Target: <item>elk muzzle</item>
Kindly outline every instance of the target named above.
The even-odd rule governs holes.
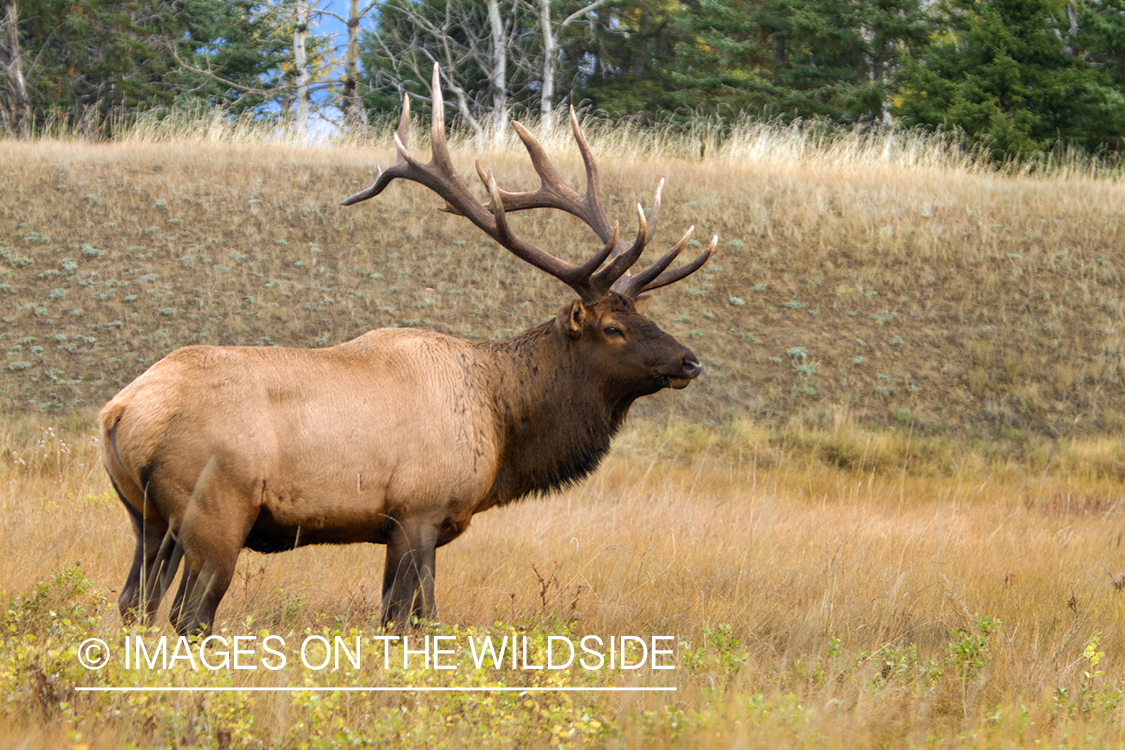
[[[661,375],[661,383],[662,387],[670,387],[676,389],[681,389],[686,387],[689,383],[700,375],[703,369],[702,365],[693,353],[689,351],[683,357],[680,364],[680,373]]]

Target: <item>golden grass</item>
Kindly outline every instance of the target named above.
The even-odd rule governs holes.
[[[673,684],[676,694],[575,696],[557,704],[549,693],[533,711],[518,700],[496,716],[483,712],[476,730],[434,719],[444,711],[468,711],[457,696],[336,696],[332,710],[346,716],[348,733],[376,735],[396,710],[414,721],[435,720],[416,740],[489,746],[487,727],[511,732],[510,741],[547,745],[555,726],[527,719],[542,708],[573,731],[585,715],[605,729],[569,737],[579,745],[720,747],[733,744],[848,747],[1057,743],[1121,744],[1125,669],[1125,594],[1121,590],[1120,484],[1058,469],[1046,472],[1004,457],[945,475],[892,464],[907,435],[868,448],[872,468],[839,469],[804,447],[731,427],[700,446],[676,422],[663,431],[644,426],[627,430],[605,467],[578,490],[483,513],[465,536],[440,552],[438,589],[443,633],[521,624],[530,633],[675,635],[677,671],[630,677],[600,672],[580,684]],[[0,590],[9,592],[9,621],[21,624],[3,643],[16,673],[4,676],[9,694],[3,719],[19,741],[45,745],[76,730],[80,743],[161,745],[182,729],[188,746],[286,747],[339,741],[342,736],[301,697],[240,694],[236,722],[224,702],[187,696],[78,696],[69,689],[94,675],[73,668],[37,687],[35,665],[53,660],[18,644],[31,635],[56,648],[79,636],[121,641],[114,598],[131,560],[132,539],[126,519],[99,468],[89,425],[79,420],[71,428],[10,421],[0,432],[0,532],[5,540]],[[270,557],[244,551],[236,580],[219,611],[219,627],[226,635],[267,631],[289,636],[336,627],[370,633],[378,608],[382,549],[358,546],[303,549]],[[70,632],[19,599],[75,564],[93,587],[72,601],[48,600],[53,608],[82,607],[82,630]],[[301,669],[274,674],[215,675],[199,684],[308,684]],[[377,670],[361,676],[360,684],[395,684]],[[1093,669],[1084,652],[1093,639],[1104,657]],[[817,442],[851,441],[859,437],[846,430]],[[527,674],[501,672],[498,678],[518,685]],[[166,684],[169,676],[156,672],[139,684]],[[430,677],[414,672],[406,684],[435,684]],[[190,729],[177,723],[179,715],[196,717]],[[341,675],[327,675],[320,684],[340,684]]]

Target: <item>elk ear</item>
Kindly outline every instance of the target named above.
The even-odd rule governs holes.
[[[581,300],[575,300],[569,307],[566,313],[564,325],[569,338],[573,339],[577,339],[581,337],[586,321],[589,315],[589,310]]]
[[[652,295],[644,295],[634,300],[634,305],[635,309],[638,314],[645,315],[652,301]]]

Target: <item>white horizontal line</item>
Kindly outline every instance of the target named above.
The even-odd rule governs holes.
[[[180,687],[176,686],[160,687],[122,687],[90,686],[92,687],[74,687],[75,692],[674,692],[678,690],[676,686],[664,687],[580,687],[570,686],[552,687],[532,686],[516,687],[494,686],[468,687],[387,687],[382,686],[362,687],[322,687],[283,686],[269,687],[256,686],[238,687],[225,686],[205,687]]]

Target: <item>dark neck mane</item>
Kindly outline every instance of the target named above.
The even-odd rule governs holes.
[[[592,472],[608,452],[611,439],[622,423],[635,397],[631,395],[607,399],[600,383],[579,368],[572,355],[568,339],[553,320],[533,328],[510,340],[485,344],[491,359],[490,379],[495,399],[495,416],[501,438],[499,472],[493,485],[493,502],[503,504],[535,492],[545,493],[570,486]]]

